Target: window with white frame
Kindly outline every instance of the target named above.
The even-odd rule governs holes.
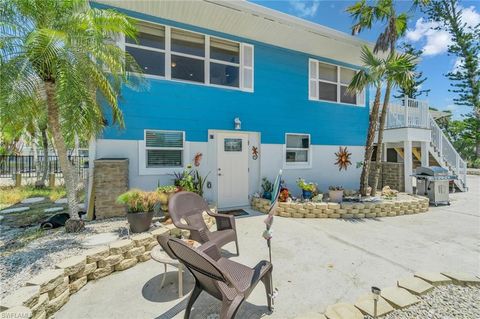
[[[125,50],[133,56],[146,75],[174,80],[186,81],[208,85],[236,88],[246,91],[253,91],[253,82],[254,70],[253,61],[254,49],[252,45],[246,44],[198,33],[170,27],[142,22],[138,22],[139,33],[136,41],[128,38],[125,39]]]
[[[184,131],[169,131],[147,130],[145,132],[145,159],[146,168],[158,168],[181,167],[183,166],[184,150]]]
[[[357,71],[353,69],[342,67],[332,64],[321,62],[314,59],[309,59],[309,99],[314,100],[330,101],[332,102],[357,105],[365,105],[365,100],[364,91],[357,93],[353,93],[347,92],[347,88]]]
[[[285,163],[288,165],[296,165],[301,164],[306,165],[310,163],[310,134],[294,134],[288,133],[286,134],[285,151]]]

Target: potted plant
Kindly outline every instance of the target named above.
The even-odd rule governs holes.
[[[316,184],[312,182],[307,183],[304,179],[300,178],[297,181],[297,185],[302,191],[302,197],[305,199],[311,199],[313,195],[314,192],[316,192],[317,188]]]
[[[158,192],[147,192],[137,189],[133,189],[122,194],[117,198],[117,202],[127,206],[127,219],[130,226],[130,230],[134,233],[138,233],[146,231],[149,229],[153,218],[154,208],[159,202]]]
[[[332,203],[333,202],[341,203],[343,199],[344,190],[342,186],[329,186],[329,199]]]
[[[164,185],[166,186],[161,186],[157,187],[157,191],[159,199],[161,209],[165,214],[168,210],[168,202],[171,196],[176,193],[178,190],[177,186],[171,185]]]
[[[262,197],[266,199],[271,199],[271,193],[273,190],[273,185],[265,176],[262,180],[262,184],[261,186],[263,190],[263,195]]]

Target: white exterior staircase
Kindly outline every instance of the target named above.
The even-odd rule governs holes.
[[[384,143],[395,145],[394,148],[403,147],[407,141],[410,149],[418,153],[418,149],[412,147],[414,143],[422,143],[426,157],[421,161],[423,166],[429,166],[428,154],[431,154],[437,163],[442,167],[448,169],[449,173],[456,176],[455,184],[460,191],[467,191],[467,185],[466,177],[467,167],[466,162],[464,161],[435,121],[429,111],[429,107],[428,102],[406,98],[394,101],[389,106],[384,134]],[[411,163],[405,166],[405,174],[412,175]],[[411,153],[407,158],[411,159]],[[414,154],[417,158],[419,154]]]

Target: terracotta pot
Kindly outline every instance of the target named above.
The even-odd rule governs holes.
[[[129,223],[131,232],[136,233],[147,231],[150,227],[153,217],[154,212],[140,212],[136,213],[127,213],[127,219]]]
[[[329,193],[329,200],[332,202],[341,203],[343,199],[343,195],[344,191],[342,190],[330,190]]]

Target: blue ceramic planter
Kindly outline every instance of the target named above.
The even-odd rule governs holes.
[[[311,191],[302,190],[302,195],[304,199],[311,199],[313,194],[312,193]]]

